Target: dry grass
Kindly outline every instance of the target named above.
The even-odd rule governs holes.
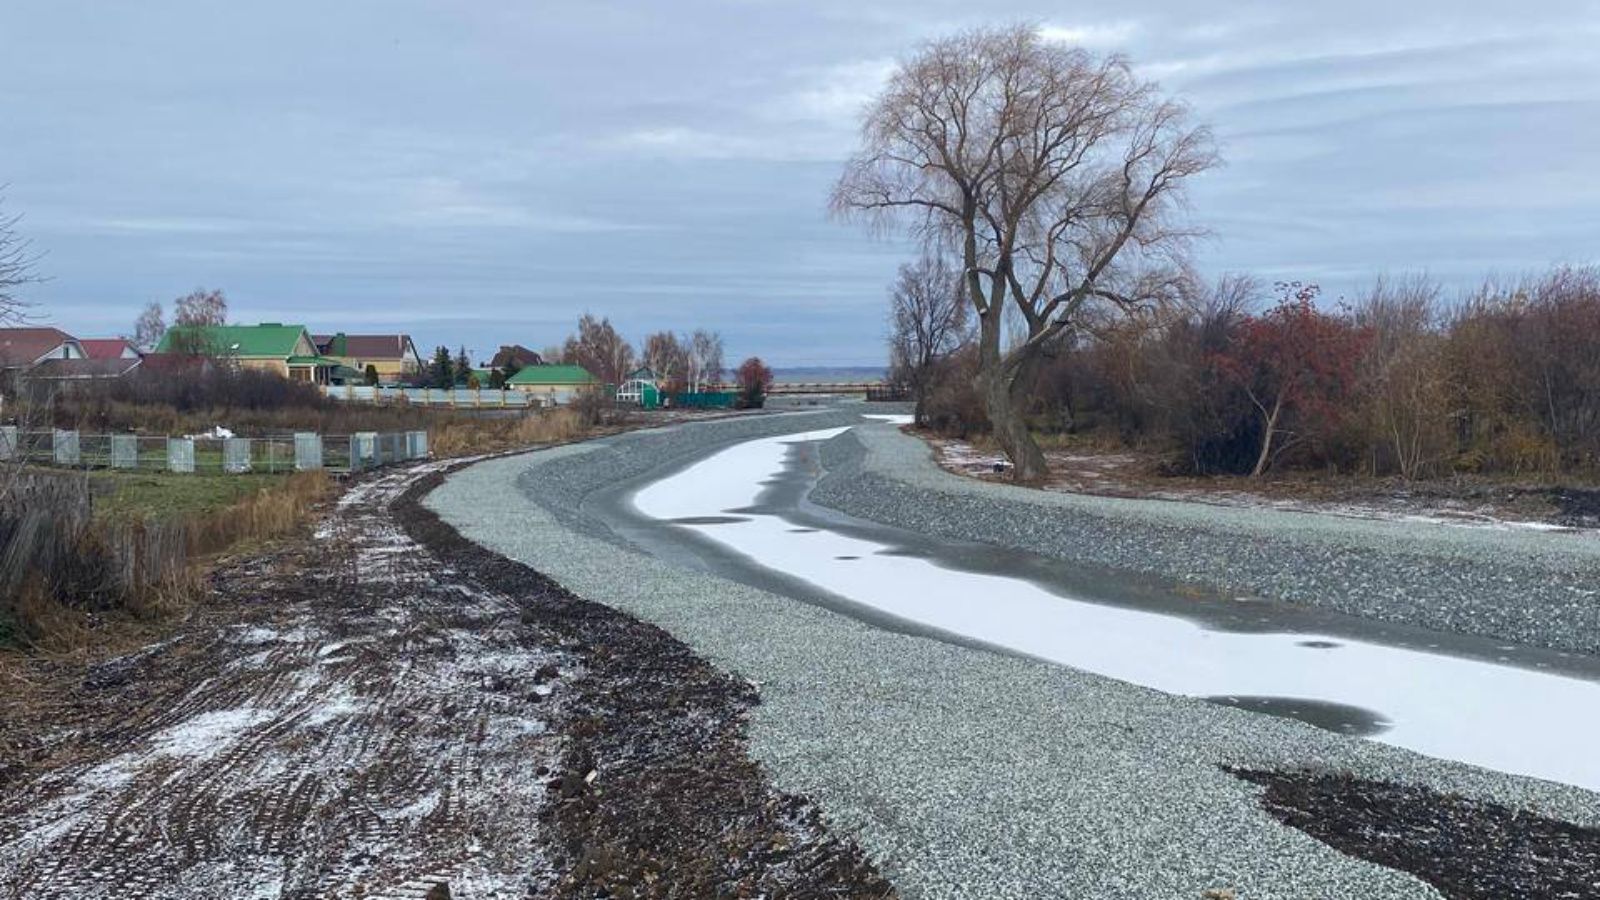
[[[26,529],[12,529],[4,579],[12,586],[11,597],[0,601],[0,642],[54,655],[78,656],[112,651],[146,638],[154,626],[187,612],[202,593],[207,558],[290,535],[303,528],[312,509],[331,492],[331,480],[322,472],[289,475],[222,508],[178,518],[98,518],[78,510],[82,479],[60,479],[52,488],[63,514],[46,520],[43,529],[37,504],[25,514],[33,518]]]
[[[453,457],[506,450],[526,446],[571,441],[589,433],[590,428],[578,413],[567,407],[533,412],[514,417],[473,419],[445,424],[433,430],[430,436],[430,448],[436,456]]]
[[[48,503],[39,498],[0,513],[0,587],[11,586],[0,599],[0,644],[49,654],[78,657],[117,651],[159,632],[161,624],[186,613],[202,594],[208,559],[294,534],[304,527],[312,510],[333,491],[331,479],[321,471],[266,478],[261,487],[242,496],[230,491],[202,503],[173,504],[139,503],[130,508],[115,495],[96,498],[89,478],[64,476],[39,477],[36,489],[52,492]],[[562,408],[506,417],[444,416],[430,424],[430,448],[437,457],[477,455],[574,440],[613,429],[612,413],[592,414],[580,409]],[[33,531],[7,530],[7,515],[42,520],[27,523]],[[100,515],[96,504],[119,504],[116,515]]]
[[[1103,431],[1094,431],[1071,433],[1056,431],[1048,432],[1034,431],[1033,436],[1040,449],[1046,452],[1063,451],[1094,453],[1107,453],[1124,452],[1129,448],[1116,434]],[[998,454],[1003,452],[991,432],[974,433],[962,440],[979,452]]]
[[[313,471],[287,475],[278,485],[261,490],[224,509],[195,518],[188,523],[190,553],[199,556],[205,556],[283,537],[295,533],[304,525],[311,510],[332,492],[332,481],[325,472]]]

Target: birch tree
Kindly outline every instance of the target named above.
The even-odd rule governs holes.
[[[690,391],[695,392],[703,392],[711,385],[718,383],[722,379],[725,367],[723,339],[719,333],[698,328],[690,337],[687,343],[690,383]]]

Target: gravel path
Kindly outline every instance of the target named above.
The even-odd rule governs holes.
[[[924,442],[889,428],[861,429],[827,447],[823,455],[830,472],[811,499],[854,515],[933,535],[1023,547],[1065,559],[1200,583],[1214,588],[1328,608],[1370,618],[1594,655],[1600,653],[1600,537],[1593,533],[1542,533],[1362,519],[1280,510],[1236,508],[1186,502],[1103,497],[1032,490],[956,476],[938,468]]]
[[[464,535],[548,574],[583,597],[610,604],[661,626],[716,664],[753,680],[762,695],[751,722],[751,753],[771,771],[776,787],[818,800],[833,827],[856,838],[907,897],[1200,897],[1209,889],[1234,889],[1240,898],[1348,896],[1437,897],[1435,890],[1407,875],[1352,859],[1270,817],[1257,803],[1259,789],[1220,770],[1223,765],[1270,769],[1312,764],[1536,809],[1587,825],[1600,819],[1594,794],[1476,770],[1276,719],[1167,695],[1048,664],[885,631],[819,608],[644,555],[585,513],[584,499],[622,480],[663,474],[732,441],[862,421],[851,410],[753,418],[651,431],[480,464],[451,477],[426,502]],[[845,437],[828,453],[843,469],[823,482],[820,499],[861,510],[878,482],[877,511],[890,510],[907,482],[889,484],[860,449],[907,440],[884,425],[866,425],[856,447]]]

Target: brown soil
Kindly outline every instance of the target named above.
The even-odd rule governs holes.
[[[1410,787],[1343,776],[1305,772],[1270,772],[1236,770],[1233,774],[1265,788],[1260,802],[1271,815],[1348,855],[1413,874],[1452,900],[1504,900],[1509,897],[1572,900],[1600,897],[1600,830],[1583,828],[1524,811]]]
[[[574,597],[535,573],[466,543],[415,502],[443,465],[379,472],[352,487],[317,535],[225,564],[213,577],[213,595],[168,640],[90,667],[41,659],[8,669],[8,701],[0,706],[0,896],[85,898],[342,897],[526,897],[892,896],[856,847],[829,836],[808,802],[776,793],[745,752],[744,719],[754,691],[717,672],[660,630]]]
[[[1555,484],[1511,478],[1468,475],[1417,481],[1312,472],[1271,473],[1259,479],[1234,476],[1195,477],[1170,474],[1165,457],[1137,450],[1110,449],[1087,443],[1080,447],[1045,450],[1051,473],[1043,489],[1106,496],[1181,500],[1231,506],[1270,507],[1373,518],[1421,516],[1472,525],[1491,525],[1503,522],[1534,522],[1557,528],[1600,528],[1600,486],[1585,483]],[[973,446],[916,429],[907,430],[929,442],[941,466],[954,473],[995,481],[1009,481],[1009,469],[998,450]]]
[[[562,894],[575,897],[892,897],[896,894],[853,843],[830,837],[809,801],[774,791],[746,751],[746,713],[759,699],[753,687],[716,670],[666,632],[602,605],[582,600],[540,574],[471,543],[417,502],[443,476],[437,474],[417,484],[399,504],[400,516],[410,534],[472,578],[520,597],[538,598],[524,606],[524,620],[537,622],[586,668],[564,709],[566,745],[549,785],[558,799],[549,809]]]

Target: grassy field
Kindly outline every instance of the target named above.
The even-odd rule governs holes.
[[[287,474],[235,474],[205,473],[181,474],[150,472],[97,471],[85,474],[93,486],[95,518],[110,521],[137,518],[172,520],[209,514],[230,506],[260,491],[283,483]]]

